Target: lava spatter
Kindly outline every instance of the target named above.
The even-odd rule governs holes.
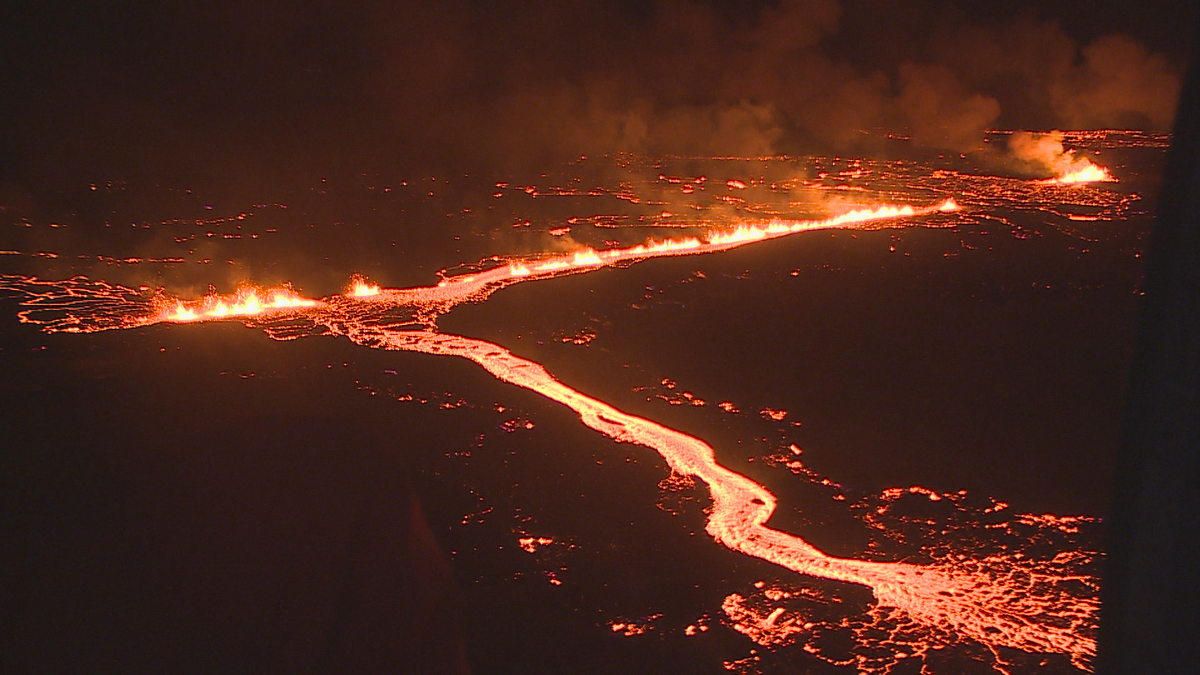
[[[322,304],[318,301],[299,296],[289,288],[261,289],[251,285],[241,286],[234,294],[224,296],[213,293],[195,302],[187,302],[177,299],[172,302],[156,299],[156,303],[160,306],[158,319],[162,321],[181,323],[232,318],[263,316],[283,311],[315,307]]]

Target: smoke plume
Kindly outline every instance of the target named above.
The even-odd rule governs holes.
[[[1063,134],[1058,131],[1039,133],[1021,131],[1013,133],[1009,140],[1009,150],[1014,158],[1024,164],[1024,168],[1034,173],[1046,173],[1056,176],[1071,173],[1085,168],[1091,164],[1090,160],[1070,150],[1065,150],[1063,144]]]
[[[0,179],[89,180],[144,175],[180,181],[251,175],[259,180],[313,178],[338,170],[452,169],[465,172],[531,170],[585,154],[625,151],[650,154],[748,156],[821,152],[873,152],[888,136],[908,138],[913,147],[964,152],[978,147],[988,128],[1136,127],[1164,132],[1173,118],[1183,45],[1148,44],[1097,13],[1070,15],[1090,30],[1056,22],[1050,6],[1026,1],[987,10],[957,2],[874,3],[863,0],[761,0],[737,5],[706,0],[658,0],[652,3],[527,1],[483,3],[456,0],[434,3],[366,1],[353,3],[186,2],[89,4],[65,19],[53,13],[8,23],[6,41],[23,59],[6,73],[11,105],[0,125],[12,151]]]

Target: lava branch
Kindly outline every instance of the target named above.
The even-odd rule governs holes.
[[[587,426],[615,440],[640,445],[658,451],[674,472],[698,478],[707,484],[714,502],[705,531],[729,548],[805,575],[870,587],[881,607],[895,608],[925,627],[972,639],[992,649],[1007,648],[1036,653],[1066,654],[1078,668],[1086,669],[1095,652],[1095,641],[1078,630],[1093,623],[1099,605],[1094,599],[1076,597],[1055,587],[1062,578],[1028,569],[970,569],[949,564],[924,565],[839,558],[828,555],[801,538],[765,526],[776,507],[776,499],[765,487],[717,462],[713,448],[704,441],[646,419],[626,413],[560,383],[541,365],[517,356],[501,346],[481,340],[446,334],[347,325],[336,331],[363,346],[466,358],[480,365],[498,379],[533,391],[574,410]]]

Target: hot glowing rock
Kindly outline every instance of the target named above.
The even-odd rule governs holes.
[[[347,293],[348,296],[356,298],[364,298],[375,297],[380,294],[381,289],[378,285],[369,283],[363,277],[354,277],[352,281],[350,288]]]
[[[252,286],[244,286],[232,295],[209,294],[199,301],[190,303],[179,300],[165,302],[158,315],[157,320],[169,322],[188,322],[232,318],[249,317],[285,311],[319,306],[319,301],[301,297],[287,288],[262,289]]]
[[[921,565],[899,562],[879,562],[829,556],[801,538],[765,526],[777,506],[774,495],[754,481],[717,463],[713,448],[700,439],[619,410],[562,384],[539,364],[518,357],[497,344],[460,336],[359,326],[347,322],[344,333],[354,342],[368,346],[460,357],[476,362],[498,379],[532,390],[575,411],[587,426],[619,442],[633,443],[656,450],[675,473],[697,478],[707,483],[713,499],[706,530],[715,540],[732,549],[805,575],[866,586],[872,590],[882,611],[900,611],[906,619],[945,634],[968,638],[989,647],[1068,655],[1076,666],[1086,670],[1095,652],[1095,642],[1083,629],[1094,624],[1099,607],[1095,597],[1080,597],[1063,588],[1070,581],[1011,560],[992,558],[970,564]],[[780,615],[766,617],[772,626]]]

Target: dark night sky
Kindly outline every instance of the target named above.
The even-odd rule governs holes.
[[[0,180],[19,186],[118,178],[192,181],[251,175],[289,180],[333,171],[434,169],[472,171],[535,169],[582,154],[616,151],[739,154],[869,151],[879,131],[909,134],[917,146],[963,150],[976,145],[982,128],[1129,127],[1168,130],[1196,9],[1188,0],[1124,3],[1075,0],[1005,2],[922,0],[900,3],[842,0],[599,2],[449,2],[432,3],[354,2],[18,2],[1,16],[4,47]]]

